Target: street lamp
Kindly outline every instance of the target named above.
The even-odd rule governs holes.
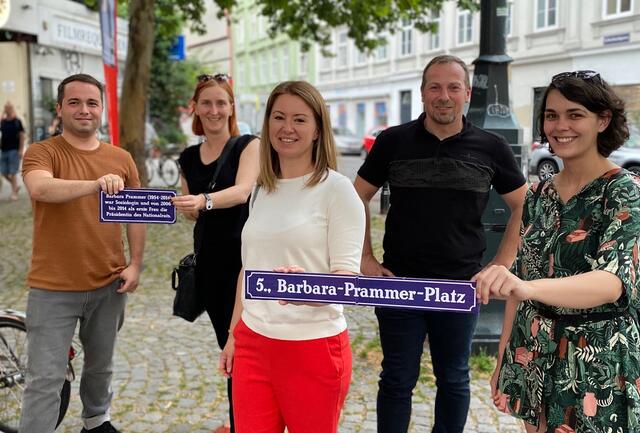
[[[505,29],[508,12],[506,0],[481,0],[481,33],[479,57],[474,62],[474,73],[470,105],[467,114],[467,119],[476,126],[503,136],[510,145],[520,166],[526,173],[526,159],[522,142],[522,130],[510,109],[509,94],[508,66],[512,59],[505,51],[506,41]],[[487,207],[482,217],[487,245],[483,260],[484,265],[494,257],[505,230],[510,214],[509,208],[496,191],[492,187]],[[504,301],[493,300],[487,305],[481,307],[479,320],[473,340],[472,349],[476,353],[482,348],[488,353],[496,353],[502,326],[504,307]]]

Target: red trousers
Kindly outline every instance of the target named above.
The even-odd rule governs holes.
[[[352,361],[347,330],[333,337],[299,341],[273,339],[257,334],[240,321],[234,329],[235,346],[232,387],[234,420],[236,433],[282,433],[286,425],[289,433],[336,433],[340,415],[350,384]]]

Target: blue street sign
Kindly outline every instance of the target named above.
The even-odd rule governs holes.
[[[108,195],[102,190],[100,194],[100,222],[137,223],[152,223],[171,224],[176,222],[176,210],[170,199],[176,196],[176,191],[172,190],[162,190],[141,188],[139,189],[125,189],[118,194]]]
[[[170,60],[181,61],[186,59],[185,51],[185,40],[184,35],[179,35],[176,39],[170,50],[169,57]]]
[[[621,43],[625,43],[630,41],[630,33],[621,33],[623,34],[605,35],[603,38],[603,45],[607,45]]]
[[[476,299],[475,283],[469,281],[449,280],[433,280],[393,277],[370,277],[335,274],[295,273],[285,273],[245,270],[245,289],[246,299],[259,299],[375,306],[379,306],[466,313],[478,313],[478,307]]]

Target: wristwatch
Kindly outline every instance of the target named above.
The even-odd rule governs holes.
[[[204,210],[212,210],[213,208],[213,201],[210,196],[210,195],[206,193],[202,193],[202,194],[205,198],[205,206]]]

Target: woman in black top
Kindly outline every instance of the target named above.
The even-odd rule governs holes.
[[[191,103],[193,118],[192,129],[194,134],[205,137],[201,144],[185,149],[180,156],[182,195],[175,197],[173,201],[178,211],[196,222],[194,237],[197,252],[196,271],[196,286],[203,296],[206,310],[214,327],[219,347],[223,348],[228,338],[228,331],[234,306],[237,280],[241,268],[240,235],[248,214],[248,200],[259,171],[258,139],[251,135],[244,135],[230,141],[231,137],[240,136],[236,119],[233,91],[227,75],[200,75]],[[216,169],[219,158],[225,145],[232,146],[218,174],[213,192],[207,189]],[[231,384],[228,383],[231,423],[233,433],[233,418],[231,410]],[[230,431],[224,427],[216,431]]]

